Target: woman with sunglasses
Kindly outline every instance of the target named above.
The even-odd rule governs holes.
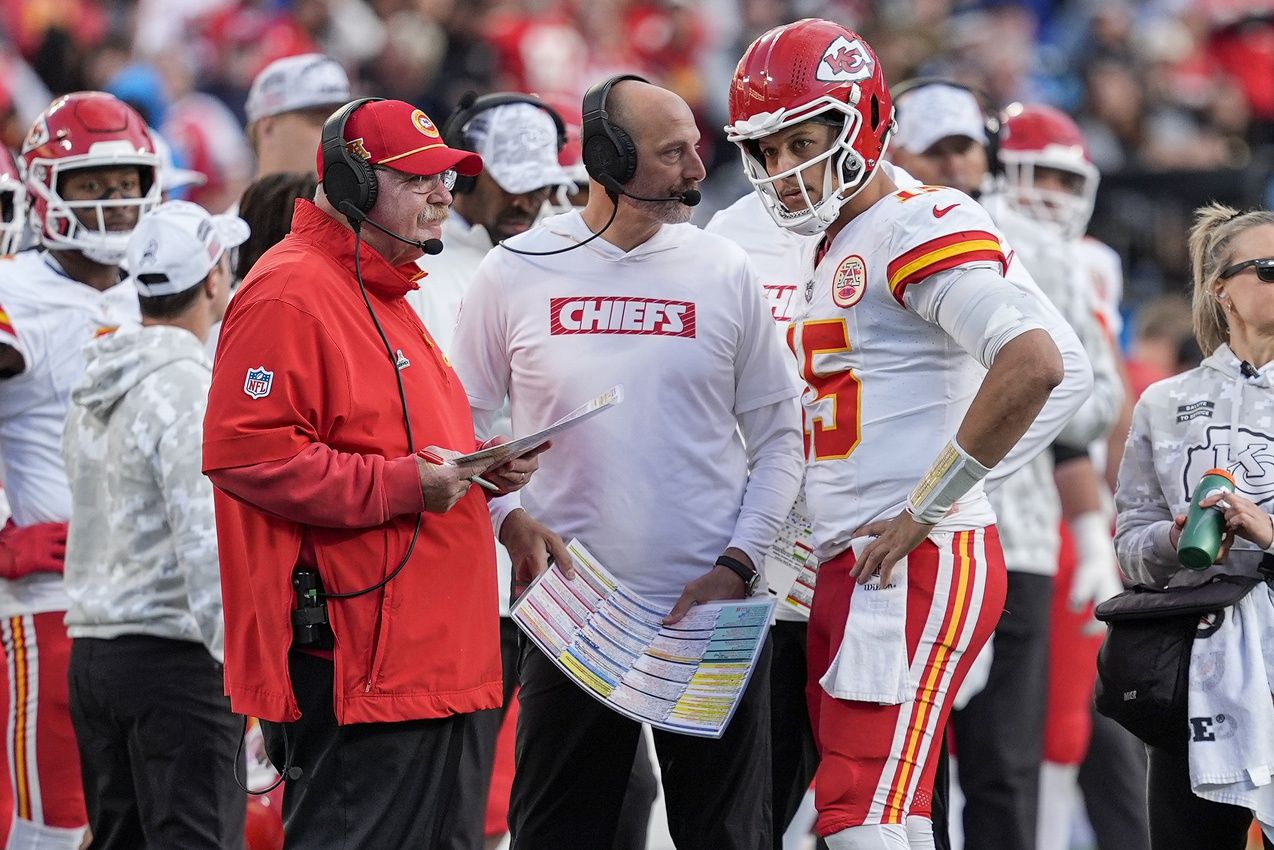
[[[1274,314],[1274,211],[1243,212],[1215,203],[1197,210],[1190,238],[1195,336],[1206,358],[1199,367],[1150,386],[1139,401],[1118,479],[1116,547],[1121,565],[1133,581],[1157,585],[1199,584],[1217,574],[1258,576],[1262,563],[1274,562]],[[1270,709],[1269,679],[1274,672],[1274,602],[1263,583],[1195,636],[1189,719],[1178,747],[1149,747],[1148,799],[1152,850],[1201,847],[1242,850],[1255,809],[1267,819],[1274,803],[1274,788],[1245,780],[1274,767],[1269,741],[1274,740],[1274,709]],[[1198,572],[1181,568],[1176,550],[1195,485],[1211,468],[1224,468],[1235,478],[1236,493],[1211,495],[1200,503],[1224,511],[1225,535],[1214,567]],[[1213,695],[1238,701],[1240,709],[1194,717]],[[1210,659],[1203,677],[1200,652],[1225,649],[1224,656]],[[1271,823],[1266,822],[1266,847],[1270,848]]]

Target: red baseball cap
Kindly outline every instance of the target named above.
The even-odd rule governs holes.
[[[369,102],[355,110],[346,123],[344,133],[346,149],[352,154],[373,163],[408,173],[426,176],[453,169],[463,176],[476,176],[483,170],[483,161],[477,153],[449,148],[442,139],[439,129],[423,111],[406,102],[395,99]],[[317,156],[317,169],[320,180],[325,172],[321,147]]]

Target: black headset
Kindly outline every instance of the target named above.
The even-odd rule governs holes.
[[[566,125],[562,117],[548,104],[533,95],[509,92],[495,93],[478,96],[473,92],[468,92],[461,99],[458,105],[444,123],[441,133],[444,143],[451,148],[474,152],[466,136],[465,128],[482,112],[505,105],[524,103],[540,108],[550,116],[555,125],[557,150],[559,154],[568,142]],[[457,195],[472,192],[478,178],[458,175],[451,193]]]
[[[370,97],[353,101],[340,108],[327,118],[323,125],[320,146],[324,168],[321,183],[325,195],[335,209],[341,212],[355,225],[355,218],[360,221],[370,213],[377,199],[378,183],[372,164],[367,160],[352,153],[347,149],[344,130],[352,114],[363,105],[385,99]]]
[[[624,81],[650,82],[643,77],[632,74],[619,74],[611,77],[591,87],[583,97],[581,141],[583,162],[589,176],[600,183],[603,176],[609,176],[622,186],[627,184],[635,175],[638,164],[637,148],[628,132],[610,121],[606,108],[606,103],[610,90],[617,84]]]
[[[1002,123],[990,97],[980,89],[942,77],[918,77],[901,82],[890,90],[896,113],[900,111],[899,100],[907,94],[926,87],[939,85],[967,92],[975,98],[983,114],[985,132],[987,137],[986,149],[989,171],[994,177],[1003,174],[1003,164],[1000,157]]]

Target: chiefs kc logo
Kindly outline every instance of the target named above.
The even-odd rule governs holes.
[[[825,50],[817,68],[817,79],[826,82],[853,82],[868,79],[872,76],[874,69],[874,62],[865,45],[857,38],[851,40],[839,35]]]
[[[434,138],[439,138],[439,132],[436,126],[423,111],[418,109],[413,111],[411,116],[411,120],[416,129],[424,135]]]

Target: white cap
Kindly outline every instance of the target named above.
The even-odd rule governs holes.
[[[185,201],[176,200],[163,203],[141,219],[130,235],[127,248],[127,267],[141,296],[152,297],[180,293],[202,282],[227,250],[243,243],[251,233],[248,224],[237,216],[209,214],[202,206]]]
[[[352,100],[349,79],[343,67],[335,60],[323,54],[313,53],[286,57],[272,62],[255,77],[251,86],[245,108],[248,124],[253,123],[261,118],[296,111],[322,108],[331,111]]]
[[[966,88],[940,83],[933,83],[921,86],[904,94],[895,101],[898,125],[893,143],[914,154],[922,154],[942,139],[953,136],[966,137],[984,145],[988,142],[986,131],[986,117],[975,95]]]
[[[522,195],[545,187],[574,183],[558,161],[558,139],[557,126],[546,110],[530,103],[511,103],[484,110],[461,129],[466,140],[481,157],[486,171],[505,192]]]

